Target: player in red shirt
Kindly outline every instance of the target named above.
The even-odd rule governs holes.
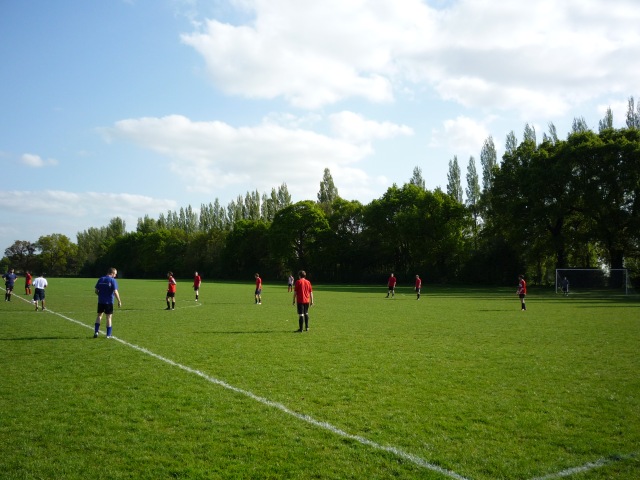
[[[195,301],[197,302],[199,298],[199,290],[201,283],[201,277],[198,273],[197,270],[194,275],[194,282],[193,286],[195,293]]]
[[[167,276],[168,278],[168,285],[166,297],[166,302],[167,306],[166,310],[171,310],[175,309],[175,303],[176,287],[177,283],[173,276],[172,272],[168,272]]]
[[[262,280],[260,277],[258,273],[256,273],[255,276],[256,281],[255,292],[255,304],[260,305],[261,305],[261,298],[262,284]]]
[[[311,283],[306,278],[306,272],[302,270],[297,273],[299,278],[296,282],[294,288],[293,305],[297,305],[297,311],[299,319],[299,329],[295,332],[302,332],[303,324],[305,328],[305,332],[309,330],[309,316],[308,311],[310,306],[314,304],[313,292]]]
[[[390,294],[392,297],[392,299],[395,295],[395,288],[397,280],[397,279],[394,275],[394,273],[391,273],[389,278],[388,281],[388,292],[386,298],[388,298]]]
[[[32,280],[32,276],[30,272],[31,271],[26,271],[25,276],[25,295],[31,295],[32,291],[31,290]]]
[[[521,301],[521,311],[526,311],[525,298],[527,293],[526,282],[523,275],[519,275],[519,281],[517,290],[517,294],[518,294]]]
[[[417,296],[417,300],[419,300],[421,295],[421,287],[422,281],[419,276],[420,275],[416,275],[415,288],[415,289]]]

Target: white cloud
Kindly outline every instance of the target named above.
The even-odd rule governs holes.
[[[433,129],[430,144],[431,147],[447,147],[452,150],[461,154],[468,155],[472,155],[477,158],[484,142],[490,135],[488,128],[482,123],[464,116],[460,116],[456,118],[444,121],[442,129]]]
[[[93,226],[106,225],[111,218],[118,216],[129,220],[128,225],[132,226],[130,221],[136,222],[139,217],[156,212],[163,212],[176,207],[176,202],[172,200],[151,198],[143,195],[93,192],[72,192],[56,190],[34,191],[15,191],[0,191],[0,202],[12,213],[27,214],[33,218],[44,217],[53,222],[67,222],[70,218],[73,222],[81,219],[94,221]]]
[[[380,122],[366,119],[361,115],[347,111],[343,111],[329,117],[332,131],[340,138],[356,143],[369,143],[375,139],[387,139],[402,135],[407,136],[413,135],[413,129],[405,125],[399,125],[389,122]]]
[[[372,140],[413,133],[409,127],[369,121],[358,115],[343,112],[331,118],[334,128],[339,124],[342,136],[332,137],[301,128],[291,128],[277,123],[278,118],[270,117],[257,126],[236,128],[223,122],[195,122],[183,116],[175,115],[159,118],[128,119],[117,122],[114,127],[106,130],[109,139],[125,139],[166,156],[170,161],[170,170],[178,175],[191,191],[212,193],[224,188],[250,184],[261,193],[285,182],[292,195],[302,198],[310,198],[309,192],[316,192],[325,167],[329,168],[334,176],[339,176],[345,191],[371,192],[369,176],[356,164],[373,153]],[[292,116],[285,116],[286,124],[296,124]]]
[[[47,166],[54,166],[58,164],[58,161],[54,159],[50,159],[44,160],[38,155],[26,153],[21,156],[21,161],[24,165],[35,168],[39,168]]]
[[[241,6],[253,14],[252,21],[237,26],[210,19],[203,30],[183,35],[182,40],[201,54],[216,85],[227,93],[253,98],[283,98],[296,107],[317,108],[352,97],[374,102],[392,101],[395,92],[406,92],[409,86],[432,89],[443,99],[452,100],[468,108],[518,110],[522,118],[562,115],[603,94],[633,93],[640,75],[640,65],[632,60],[640,55],[640,11],[635,0],[577,1],[497,2],[493,0],[461,0],[436,9],[419,0],[381,0],[374,2],[355,0],[329,0],[314,3],[291,0],[244,0]]]

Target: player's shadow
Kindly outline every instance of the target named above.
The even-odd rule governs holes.
[[[33,336],[31,337],[26,337],[4,338],[0,338],[0,341],[26,341],[45,340],[43,341],[52,340],[79,340],[87,337],[60,337],[62,336],[54,337],[43,337]]]

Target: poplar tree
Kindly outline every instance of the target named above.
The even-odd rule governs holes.
[[[447,187],[447,193],[453,198],[460,203],[463,203],[463,198],[461,182],[461,173],[457,158],[455,155],[452,160],[449,161],[449,171],[447,175],[448,182]]]

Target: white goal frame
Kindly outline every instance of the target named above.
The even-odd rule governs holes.
[[[586,271],[602,273],[605,277],[611,277],[611,272],[619,272],[623,273],[624,279],[624,291],[625,295],[629,295],[629,282],[628,269],[624,268],[620,269],[596,268],[565,268],[563,269],[556,269],[555,288],[555,293],[562,293],[562,279],[566,273]],[[571,282],[569,285],[569,291],[571,291]]]

